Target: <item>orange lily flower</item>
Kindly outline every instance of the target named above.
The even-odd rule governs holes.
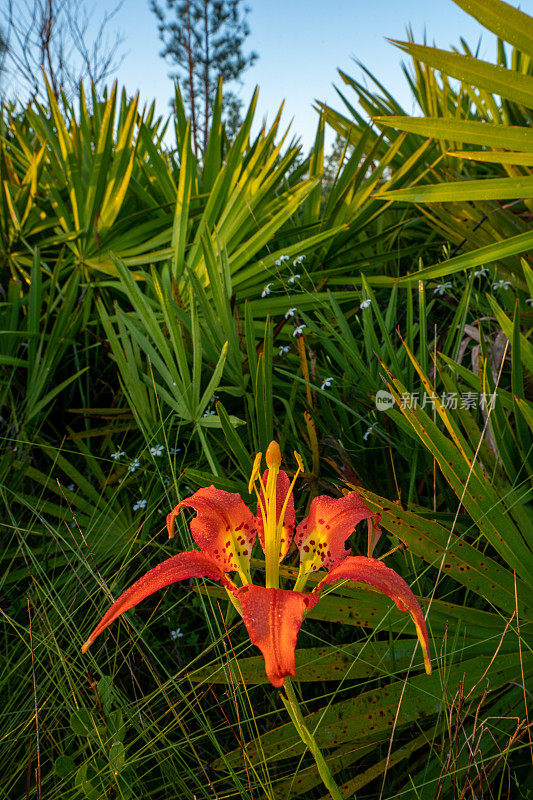
[[[241,615],[252,641],[263,653],[267,677],[274,686],[281,687],[286,676],[294,676],[296,639],[306,612],[319,601],[322,589],[328,584],[343,580],[363,582],[388,595],[400,610],[411,613],[423,652],[426,672],[431,673],[427,628],[420,605],[406,582],[380,560],[369,557],[354,557],[344,548],[346,540],[358,522],[367,518],[369,526],[369,556],[380,535],[379,517],[373,514],[356,491],[351,491],[340,499],[324,496],[314,497],[307,517],[295,528],[295,511],[293,493],[294,484],[303,467],[302,459],[296,452],[297,469],[292,480],[280,469],[281,455],[278,444],[272,441],[266,452],[267,470],[260,476],[261,452],[255,458],[249,485],[257,494],[257,514],[253,514],[238,494],[217,489],[213,486],[201,489],[177,505],[167,518],[168,536],[173,537],[175,519],[183,508],[192,508],[196,513],[190,524],[191,533],[199,549],[178,554],[151,569],[120,596],[103,617],[81,649],[84,653],[93,642],[116,618],[159,589],[177,581],[201,577],[220,581]],[[286,555],[293,539],[300,553],[300,569],[293,590],[279,589],[279,564]],[[266,586],[253,585],[250,573],[250,561],[257,534],[265,554]],[[311,573],[321,569],[329,570],[309,595],[302,591]],[[227,573],[237,573],[233,581]]]

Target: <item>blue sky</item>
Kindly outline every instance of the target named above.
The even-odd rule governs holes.
[[[474,47],[483,31],[480,55],[488,60],[495,58],[495,38],[450,0],[314,0],[248,0],[250,34],[246,45],[260,54],[256,64],[245,73],[240,95],[246,105],[256,84],[260,86],[258,116],[270,119],[285,98],[284,122],[293,119],[291,131],[300,135],[305,149],[313,142],[317,116],[312,107],[316,98],[342,109],[332,84],[341,86],[337,67],[358,79],[363,74],[352,58],[360,59],[403,104],[409,113],[413,110],[405,80],[400,68],[401,54],[386,38],[404,39],[406,27],[410,23],[417,42],[422,42],[425,30],[429,43],[445,48],[458,43],[461,35]],[[166,113],[173,86],[168,76],[170,68],[159,55],[161,48],[156,21],[147,0],[125,0],[114,21],[123,34],[126,55],[116,77],[131,92],[138,88],[144,100],[156,99],[158,111]],[[521,6],[524,11],[533,11],[533,0],[523,0]]]

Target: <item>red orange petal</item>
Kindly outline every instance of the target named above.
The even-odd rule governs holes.
[[[412,616],[423,652],[426,672],[431,675],[431,666],[429,654],[429,643],[426,625],[422,610],[416,598],[408,585],[400,575],[379,560],[365,557],[348,557],[334,566],[316,588],[315,592],[320,592],[323,586],[343,579],[362,582],[371,585],[391,598],[401,611],[408,611]]]
[[[295,520],[295,511],[294,498],[291,492],[285,512],[280,544],[280,561],[284,558],[288,551],[292,540]],[[291,482],[285,471],[279,471],[277,478],[276,491],[276,520],[278,521],[284,503],[290,487]],[[265,551],[264,528],[259,502],[258,501],[256,522],[259,539],[264,552]],[[266,488],[269,470],[267,468],[264,473],[262,478],[263,484]],[[261,500],[264,504],[263,490],[261,488],[260,493]]]
[[[379,517],[374,516],[357,492],[353,491],[340,498],[334,498],[324,495],[314,498],[311,504],[308,517],[297,526],[294,540],[300,551],[300,557],[307,573],[323,568],[327,569],[337,561],[349,555],[350,551],[344,549],[344,543],[355,527],[357,523],[364,519],[371,519],[379,523]],[[374,537],[376,537],[380,525],[374,525]]]
[[[276,687],[282,686],[286,676],[295,674],[295,650],[297,635],[301,626],[305,610],[312,607],[320,599],[315,595],[306,595],[299,592],[248,585],[237,590],[236,595],[240,601],[243,619],[253,644],[259,647],[264,657],[266,673],[271,683]]]
[[[209,554],[219,565],[221,569],[227,572],[239,568],[248,573],[251,554],[256,537],[256,518],[244,503],[239,494],[229,492],[210,486],[199,490],[190,497],[180,502],[167,517],[167,525],[169,536],[173,535],[174,520],[182,508],[193,508],[198,515],[190,521],[191,532],[200,549]]]
[[[193,578],[203,577],[218,580],[231,589],[235,588],[234,584],[226,577],[217,562],[201,551],[190,551],[181,553],[160,563],[140,578],[122,594],[108,610],[82,647],[82,653],[86,651],[96,638],[116,619],[123,613],[133,607],[142,600],[158,590],[177,581]]]

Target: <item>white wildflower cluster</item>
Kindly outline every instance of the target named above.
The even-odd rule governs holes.
[[[150,446],[150,451],[151,455],[155,457],[159,457],[163,454],[164,450],[164,445],[158,444],[151,447]]]
[[[482,269],[474,271],[474,277],[490,277],[490,273],[488,268],[482,268]]]
[[[492,288],[495,292],[501,289],[506,290],[510,288],[512,284],[508,281],[501,279],[492,284]]]
[[[133,511],[137,511],[143,509],[145,509],[147,504],[147,500],[145,499],[141,499],[136,501],[134,505],[132,507]]]
[[[290,260],[289,255],[282,255],[274,261],[274,266],[281,267]],[[265,298],[271,294],[274,282],[269,282],[264,287],[261,293],[261,298]],[[301,277],[301,273],[295,272],[287,278],[287,284],[294,285]],[[292,263],[293,267],[300,266],[306,257],[307,256],[302,254],[295,258]]]
[[[297,309],[296,307],[290,307],[284,315],[285,319],[289,319],[290,317],[294,317],[295,313],[296,313]]]
[[[170,630],[170,639],[175,642],[178,638],[182,638],[184,634],[183,633],[179,627],[174,630]]]
[[[325,390],[331,388],[332,383],[334,382],[334,378],[332,377],[326,377],[322,382],[321,386],[321,390]]]
[[[291,348],[287,345],[283,345],[279,347],[279,356],[282,357],[288,353],[290,349]]]
[[[203,417],[207,417],[214,416],[216,413],[215,409],[211,406],[215,403],[217,399],[214,395],[210,400],[208,406],[208,408],[204,411],[203,416]]]
[[[361,309],[365,309],[369,307],[371,304],[371,300],[369,299],[365,299],[360,303],[360,307]]]
[[[452,288],[453,284],[450,282],[446,282],[442,284],[438,284],[436,288],[433,290],[433,294],[443,296],[446,292],[448,290]]]
[[[111,457],[112,459],[117,460],[121,458],[122,457],[126,456],[126,455],[125,451],[117,451],[113,453],[112,452]]]
[[[135,472],[135,471],[140,465],[140,458],[136,458],[129,464],[128,468],[128,472],[131,473]]]
[[[307,327],[305,324],[300,324],[294,328],[293,335],[293,337],[296,337],[302,334],[304,329]]]

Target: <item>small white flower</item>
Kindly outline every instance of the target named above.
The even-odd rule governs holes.
[[[68,485],[67,488],[69,491],[75,491],[75,487],[76,488],[74,483],[72,483]]]
[[[209,409],[205,411],[203,415],[205,417],[214,416],[216,412],[213,409]]]
[[[294,284],[297,279],[300,279],[301,275],[297,273],[295,273],[288,279],[288,283],[290,284]]]
[[[116,452],[111,454],[111,458],[112,458],[115,460],[117,460],[122,457],[126,455],[125,451],[116,451]]]
[[[147,504],[147,500],[146,499],[142,499],[137,501],[136,502],[133,506],[133,511],[136,511],[141,509],[145,509]]]
[[[183,633],[180,628],[176,628],[178,629],[172,630],[170,632],[170,637],[172,641],[174,641],[179,638],[182,638],[184,634]]]
[[[181,448],[179,447],[172,447],[170,448],[169,449],[169,454],[172,456],[177,455],[180,451],[181,453]]]
[[[135,458],[130,464],[128,467],[128,472],[132,473],[140,466],[140,462],[139,458]]]
[[[293,333],[293,337],[295,337],[302,334],[304,329],[306,328],[306,325],[305,324],[301,324],[294,329]]]
[[[299,256],[293,260],[293,266],[295,267],[301,265],[306,257],[306,255],[301,255]]]
[[[511,283],[502,279],[499,280],[492,284],[492,289],[495,291],[502,289],[506,290],[510,288],[511,287]]]
[[[530,297],[525,300],[525,301],[527,305],[532,306],[533,306],[533,297]]]
[[[364,438],[365,442],[372,433],[374,429],[377,425],[377,423],[373,423],[367,430],[363,435],[363,440]]]
[[[443,296],[447,290],[452,288],[452,283],[450,282],[446,282],[443,284],[438,284],[436,288],[433,290],[433,294],[437,294],[441,296]]]
[[[322,390],[329,389],[334,379],[333,377],[328,377],[322,382],[321,387]]]
[[[365,299],[360,303],[360,307],[361,309],[365,309],[369,307],[371,304],[371,299]]]
[[[271,289],[269,288],[273,285],[272,283],[268,283],[264,288],[261,294],[262,299],[263,298],[267,296],[271,293]]]
[[[164,450],[164,445],[159,444],[154,446],[150,447],[150,452],[153,456],[157,457],[161,456]]]
[[[293,317],[297,310],[297,308],[296,307],[292,307],[288,309],[288,311],[284,314],[285,319],[290,319],[288,318]]]
[[[289,352],[290,348],[288,345],[284,345],[286,346],[280,346],[279,349],[279,356],[283,356]]]
[[[488,268],[482,268],[482,269],[474,271],[474,277],[489,277],[490,273]]]
[[[289,256],[287,255],[283,255],[279,257],[274,263],[275,266],[281,266],[283,263],[284,262],[289,260]]]

